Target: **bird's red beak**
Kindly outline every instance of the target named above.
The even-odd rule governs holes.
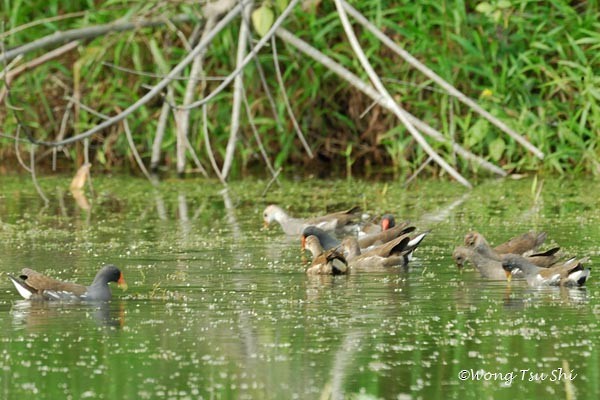
[[[389,219],[386,218],[381,221],[381,226],[383,231],[388,230],[389,228],[390,223]]]
[[[128,286],[124,278],[122,273],[121,273],[119,278],[117,282],[117,286],[121,289],[123,290],[127,290]]]

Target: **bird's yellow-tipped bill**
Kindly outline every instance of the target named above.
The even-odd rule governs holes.
[[[117,285],[120,289],[124,290],[124,291],[128,289],[128,286],[125,280],[124,279],[123,275],[121,274],[118,281],[117,280]]]

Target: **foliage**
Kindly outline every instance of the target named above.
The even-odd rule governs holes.
[[[555,173],[576,172],[600,174],[600,13],[597,1],[563,1],[503,0],[472,3],[460,1],[387,2],[371,0],[356,6],[372,21],[424,63],[538,146],[547,155],[542,162],[465,106],[443,92],[400,59],[367,32],[358,31],[360,42],[393,95],[410,111],[473,152],[512,171],[542,170]],[[309,161],[297,138],[278,91],[272,55],[267,47],[258,57],[276,101],[276,117],[273,113],[253,62],[244,71],[246,92],[258,132],[275,167],[296,165],[327,173],[367,173],[376,169],[408,176],[428,158],[395,118],[376,106],[363,116],[371,101],[321,66],[278,41],[278,60],[293,110],[317,157]],[[111,34],[81,44],[77,50],[21,76],[12,83],[10,103],[18,109],[0,108],[1,129],[6,135],[16,132],[16,113],[38,139],[54,139],[59,133],[67,111],[66,137],[79,133],[101,122],[98,117],[68,102],[71,96],[79,97],[82,103],[103,114],[112,115],[130,105],[186,54],[181,38],[193,35],[194,23]],[[4,45],[8,48],[33,41],[53,32],[106,23],[129,17],[155,17],[183,13],[201,16],[200,3],[172,2],[129,2],[110,0],[102,2],[75,2],[2,0],[0,15],[8,31],[38,20],[39,24],[4,35]],[[284,26],[365,79],[340,26],[332,2],[306,1]],[[121,126],[114,126],[91,139],[92,160],[97,168],[135,168]],[[239,25],[236,21],[220,34],[207,52],[204,68],[207,76],[224,76],[234,69]],[[231,111],[231,93],[225,90],[209,106],[209,133],[217,161],[221,161],[227,144]],[[139,151],[148,162],[162,101],[159,97],[128,119]],[[263,166],[248,120],[244,120],[234,171],[243,172]],[[256,37],[262,36],[288,2],[257,2],[252,18]],[[205,153],[200,110],[192,112],[190,140],[205,166],[209,166]],[[173,170],[175,149],[175,125],[171,117],[162,147],[164,168]],[[82,161],[82,146],[70,146],[58,164],[70,168]],[[14,149],[14,142],[4,137],[0,141],[0,154],[10,156]],[[183,98],[185,80],[172,84],[177,101]],[[434,145],[452,163],[455,157],[444,145]],[[474,167],[457,158],[460,171],[467,174]],[[156,75],[137,74],[114,68],[112,64]],[[437,175],[437,167],[431,163],[425,170]],[[208,81],[206,94],[220,82]],[[66,17],[58,20],[47,19],[58,14]],[[39,56],[43,51],[25,56],[29,59]]]

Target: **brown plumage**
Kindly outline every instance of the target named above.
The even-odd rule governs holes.
[[[508,241],[497,246],[493,250],[499,254],[519,254],[521,255],[529,251],[532,251],[538,248],[545,240],[547,236],[545,232],[537,233],[533,231],[530,231],[519,236],[512,238]],[[482,239],[485,240],[479,232],[468,232],[464,239],[464,245],[468,247],[475,247],[475,242]]]
[[[482,277],[490,279],[504,279],[506,275],[501,263],[507,254],[498,253],[495,248],[491,248],[489,244],[483,236],[477,232],[469,232],[465,238],[465,242],[470,245],[457,247],[453,253],[453,258],[458,266],[462,267],[467,260],[471,261],[480,273]],[[527,262],[542,268],[547,268],[553,265],[559,260],[556,254],[561,248],[556,247],[545,252],[534,254],[526,258]],[[518,273],[517,278],[523,275]],[[525,246],[520,247],[522,250]]]
[[[384,244],[396,238],[414,231],[416,228],[413,226],[408,226],[408,222],[402,222],[392,228],[382,231],[378,233],[370,234],[358,239],[358,244],[361,249],[365,249],[371,246]]]
[[[311,235],[306,238],[306,248],[312,253],[313,257],[311,265],[306,271],[307,274],[312,275],[340,275],[348,273],[348,265],[343,255],[336,249],[332,249],[325,251],[321,245],[318,238],[313,235]]]
[[[557,263],[560,258],[557,254],[561,247],[555,247],[545,252],[533,254],[525,257],[529,262],[541,268],[547,268]],[[462,268],[465,262],[470,261],[475,264],[472,256],[473,248],[464,246],[457,246],[454,251],[452,257],[458,267]],[[484,250],[482,254],[492,259],[501,260],[504,255],[503,254],[499,254],[493,249],[487,246],[487,242],[482,242],[478,244]],[[495,265],[496,269],[502,266]],[[479,263],[483,261],[478,259]]]
[[[86,286],[68,282],[64,282],[54,279],[28,268],[24,268],[18,277],[8,276],[21,296],[26,299],[49,300],[70,300],[77,299],[81,300],[102,301],[110,300],[111,296],[111,292],[108,283],[112,282],[116,282],[120,288],[126,289],[127,285],[120,270],[115,265],[107,265],[99,270],[90,286]]]
[[[87,286],[69,282],[63,282],[52,278],[37,272],[29,268],[24,268],[19,276],[26,284],[37,292],[48,291],[46,290],[57,291],[62,291],[72,293],[75,295],[80,296],[84,294],[87,290]]]
[[[266,227],[272,222],[277,221],[287,235],[300,235],[307,226],[316,226],[326,231],[330,231],[341,228],[358,218],[358,214],[360,211],[360,207],[356,206],[344,211],[328,214],[323,216],[304,219],[291,217],[280,207],[276,205],[268,205],[263,212],[263,220]]]
[[[404,235],[364,253],[360,253],[357,240],[351,237],[347,238],[342,241],[342,246],[347,254],[349,266],[354,270],[373,270],[380,269],[384,267],[399,266],[406,265],[407,246],[411,239],[406,235]]]

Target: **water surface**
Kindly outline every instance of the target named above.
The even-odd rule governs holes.
[[[598,358],[598,289],[599,239],[598,182],[544,180],[542,189],[530,179],[485,182],[471,192],[448,182],[421,182],[407,190],[396,182],[326,181],[287,182],[271,188],[265,197],[260,196],[268,182],[258,181],[233,184],[225,194],[217,182],[196,180],[163,182],[157,189],[142,180],[115,177],[94,179],[93,191],[85,191],[91,208],[85,211],[68,190],[69,177],[41,179],[41,184],[51,202],[45,207],[27,178],[3,177],[0,181],[0,274],[16,273],[26,265],[61,279],[89,283],[102,263],[114,263],[122,269],[130,287],[126,293],[114,288],[114,300],[107,304],[36,303],[21,300],[5,276],[0,282],[0,398],[182,399],[257,398],[401,398],[596,398],[600,397]],[[431,230],[407,271],[314,278],[304,276],[299,240],[286,237],[276,225],[263,230],[261,212],[268,203],[286,204],[294,214],[305,216],[359,205],[373,213],[393,212],[398,220],[409,219],[422,231]],[[480,230],[494,244],[531,229],[548,231],[548,246],[558,243],[567,255],[589,255],[592,277],[585,289],[530,289],[521,282],[484,281],[470,268],[458,274],[449,255],[470,229]],[[554,379],[561,368],[576,375],[572,380]]]

